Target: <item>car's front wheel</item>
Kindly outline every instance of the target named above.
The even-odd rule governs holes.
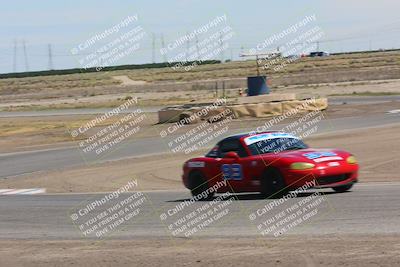
[[[197,171],[190,173],[189,178],[190,184],[190,188],[192,196],[196,198],[196,200],[206,201],[207,200],[212,200],[215,192],[209,190],[209,187],[206,179],[202,173]]]
[[[347,191],[351,189],[353,185],[354,184],[347,184],[349,185],[345,185],[331,188],[333,189],[333,190],[339,193],[342,193]]]

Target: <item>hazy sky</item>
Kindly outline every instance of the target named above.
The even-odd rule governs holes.
[[[0,73],[12,72],[14,68],[14,40],[17,40],[16,67],[17,71],[25,71],[26,66],[22,42],[26,40],[26,53],[30,71],[49,69],[48,44],[52,44],[53,64],[56,69],[81,67],[79,60],[86,54],[71,55],[71,49],[94,36],[110,28],[129,16],[138,15],[138,21],[129,26],[131,28],[140,25],[147,34],[140,42],[140,48],[132,54],[119,59],[116,64],[132,64],[152,61],[152,34],[155,34],[155,44],[157,48],[156,61],[161,62],[163,58],[159,52],[162,33],[166,44],[200,27],[216,17],[226,14],[227,19],[226,24],[232,28],[234,36],[227,41],[229,49],[224,52],[224,58],[237,59],[242,47],[246,50],[255,46],[273,34],[280,32],[308,15],[316,14],[317,20],[313,23],[323,29],[324,35],[320,41],[320,49],[330,52],[374,49],[383,48],[400,48],[400,0],[281,0],[277,1],[255,0],[242,1],[226,0],[141,0],[137,1],[119,0],[108,1],[94,0],[70,0],[66,1],[46,0],[2,0],[0,12]],[[96,43],[96,48],[116,38],[112,36]],[[84,53],[93,52],[88,49]]]

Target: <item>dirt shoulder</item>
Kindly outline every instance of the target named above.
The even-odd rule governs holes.
[[[101,192],[114,190],[124,185],[133,178],[137,178],[142,190],[179,189],[184,188],[181,182],[182,165],[184,161],[194,156],[203,155],[205,151],[199,151],[195,154],[166,154],[135,158],[92,165],[23,175],[6,179],[0,179],[0,188],[46,188],[49,193],[78,192]],[[354,130],[321,135],[310,138],[305,141],[312,147],[319,148],[340,148],[351,152],[358,158],[361,167],[360,182],[379,182],[400,181],[398,173],[398,166],[400,162],[400,158],[394,157],[400,150],[400,143],[397,136],[400,131],[400,124],[378,128]]]
[[[330,235],[328,236],[288,236],[274,239],[270,238],[257,239],[253,238],[201,239],[184,240],[180,239],[130,240],[107,240],[99,242],[93,241],[46,241],[0,240],[0,257],[3,266],[161,266],[304,266],[400,266],[400,236],[394,235],[361,235],[339,236]]]
[[[1,92],[2,86],[0,80],[0,111],[31,111],[55,109],[100,108],[112,108],[123,104],[127,98],[138,97],[140,106],[162,106],[184,104],[196,102],[213,102],[216,96],[215,81],[211,80],[197,81],[188,84],[172,83],[167,83],[139,85],[100,87],[78,88],[69,88],[64,85],[60,89],[42,91],[38,88],[32,89],[40,91],[33,93],[29,90],[25,93],[22,89],[20,93],[5,94]],[[350,81],[340,81],[340,77],[349,75],[349,73],[323,73],[321,77],[304,74],[294,76],[282,84],[272,77],[271,93],[295,93],[298,98],[315,97],[319,96],[324,97],[335,95],[400,95],[400,79],[390,79],[368,80],[372,77],[375,77],[374,72],[379,73],[385,72],[385,70],[379,71],[372,71],[369,78],[359,80],[355,79],[356,75],[349,77]],[[225,92],[225,97],[230,101],[235,102],[239,96],[239,88],[243,89],[247,87],[245,78],[238,80],[228,80]],[[296,84],[296,82],[308,76],[317,79],[306,83]],[[327,80],[323,77],[339,77],[337,82]],[[218,96],[222,96],[221,90]],[[278,81],[283,77],[278,77]]]

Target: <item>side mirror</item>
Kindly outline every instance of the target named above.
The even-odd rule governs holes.
[[[239,159],[239,155],[235,152],[232,151],[228,152],[224,155],[224,158],[226,158]]]

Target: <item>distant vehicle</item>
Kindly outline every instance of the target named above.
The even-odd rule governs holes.
[[[309,55],[309,57],[325,57],[330,55],[330,54],[326,52],[321,51],[319,52],[311,52]]]
[[[297,60],[303,57],[302,55],[288,55],[284,57],[287,59],[293,61]]]
[[[349,191],[358,180],[358,164],[356,158],[348,152],[336,149],[311,149],[300,139],[290,134],[281,132],[265,132],[257,134],[241,134],[228,137],[222,140],[209,152],[203,157],[194,158],[185,162],[183,168],[183,182],[186,188],[190,189],[193,196],[202,196],[195,199],[204,200],[211,199],[215,193],[236,192],[260,192],[266,197],[282,196],[286,192],[311,184],[313,188],[332,188],[337,192]],[[209,190],[219,184],[224,184],[215,191]]]

